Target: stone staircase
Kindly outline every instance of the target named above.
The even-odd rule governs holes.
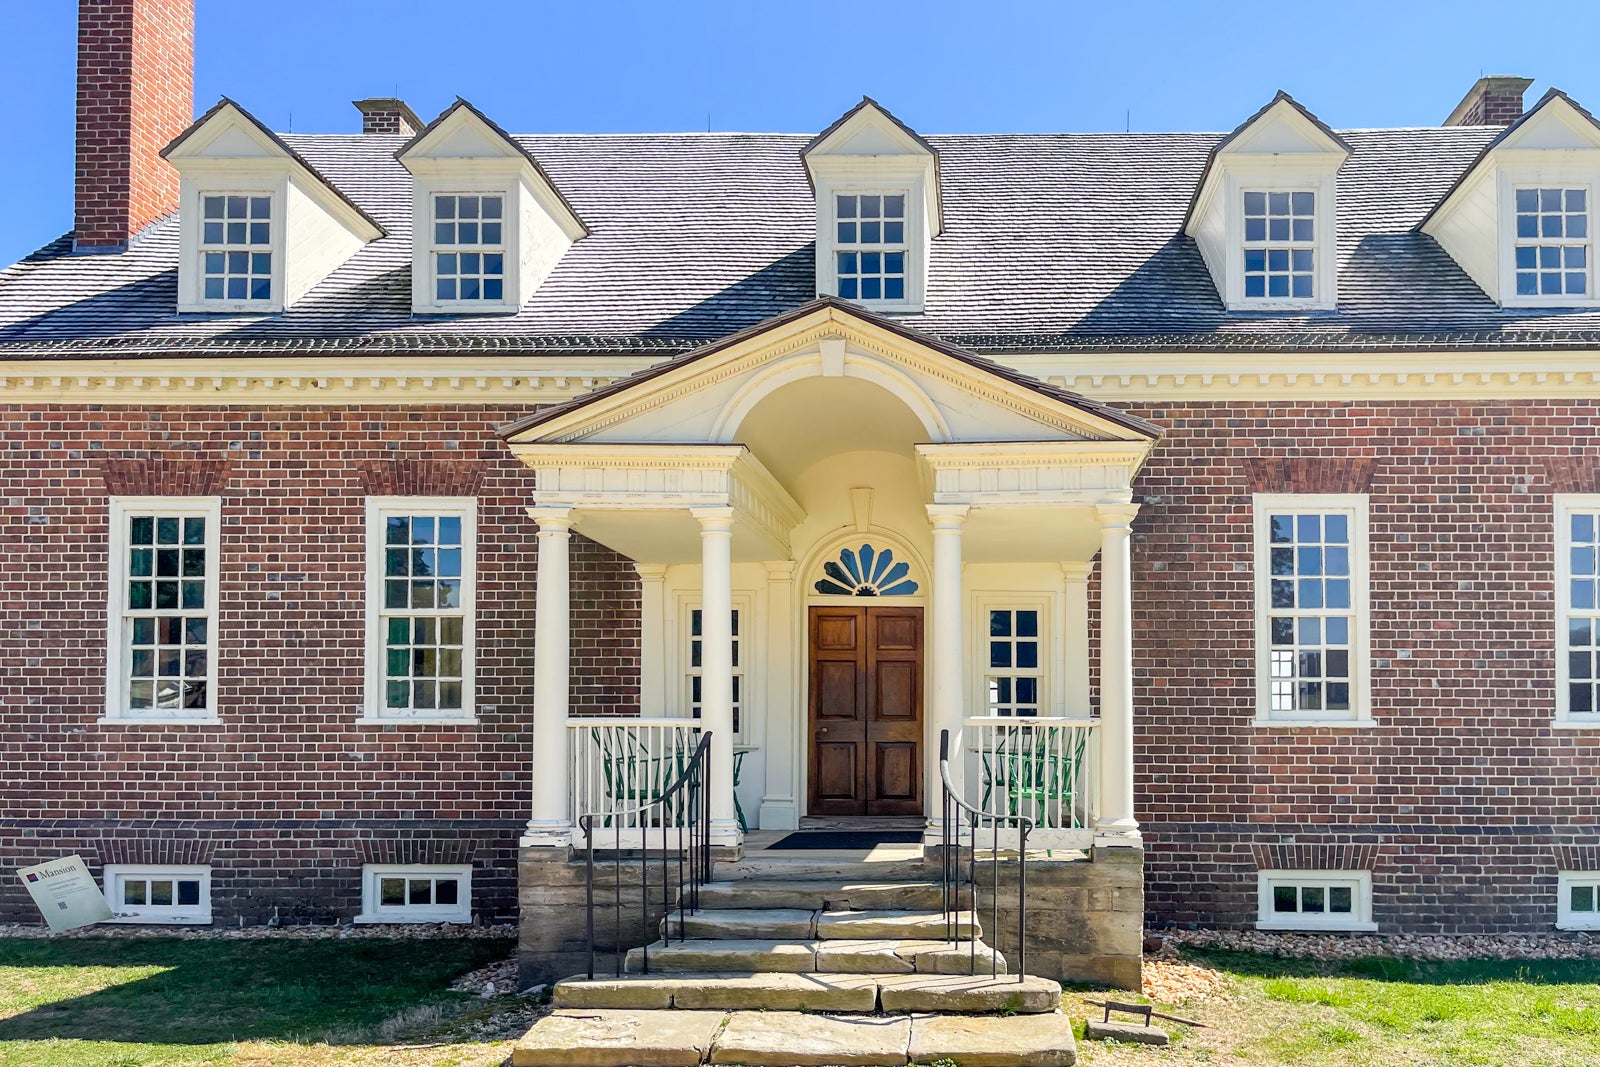
[[[553,987],[553,1013],[536,1023],[512,1054],[515,1067],[691,1067],[703,1063],[787,1067],[836,1067],[953,1061],[963,1067],[1023,1063],[1053,1067],[1076,1062],[1071,1025],[1060,1011],[1061,987],[1053,980],[1008,974],[1004,958],[982,942],[980,920],[966,909],[947,922],[938,882],[886,878],[868,869],[829,877],[743,877],[702,886],[698,913],[661,920],[662,940],[627,952],[623,974],[565,979]]]

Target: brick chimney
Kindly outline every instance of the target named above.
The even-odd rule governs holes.
[[[74,246],[81,251],[111,251],[124,247],[131,236],[150,223],[178,209],[180,176],[158,153],[193,121],[194,0],[79,0]]]
[[[1532,79],[1510,76],[1487,76],[1478,80],[1444,122],[1443,126],[1503,126],[1514,122],[1523,115],[1523,94],[1532,83]]]
[[[369,98],[352,102],[363,113],[363,134],[398,134],[410,136],[422,130],[425,125],[405,102],[396,98]]]

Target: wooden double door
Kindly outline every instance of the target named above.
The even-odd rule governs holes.
[[[809,614],[809,814],[821,816],[919,816],[923,814],[923,610],[918,607],[811,607]]]

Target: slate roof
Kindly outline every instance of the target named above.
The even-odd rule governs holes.
[[[814,300],[814,207],[800,153],[810,136],[774,134],[676,134],[517,136],[593,231],[571,250],[516,316],[413,316],[410,311],[411,176],[393,159],[403,135],[281,135],[283,141],[383,227],[388,235],[367,245],[290,309],[270,316],[176,315],[177,220],[154,223],[119,254],[74,256],[65,237],[0,273],[0,357],[18,358],[291,352],[678,353],[762,322]],[[925,313],[895,318],[906,327],[982,353],[1091,350],[1578,348],[1600,345],[1600,310],[1499,309],[1417,224],[1501,130],[1497,126],[1341,131],[1352,151],[1339,176],[1339,310],[1319,313],[1228,313],[1195,246],[1179,231],[1196,183],[1221,134],[1102,134],[927,136],[941,163],[946,232],[933,242]]]

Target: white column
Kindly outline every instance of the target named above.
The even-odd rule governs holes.
[[[1081,718],[1089,716],[1090,668],[1089,596],[1089,580],[1093,563],[1065,562],[1060,565],[1065,579],[1064,617],[1062,628],[1064,646],[1063,679],[1063,715]]]
[[[794,677],[795,645],[794,583],[795,563],[791,561],[766,562],[767,582],[766,639],[763,661],[766,674],[765,716],[761,727],[766,780],[760,811],[759,826],[764,829],[792,829],[798,826],[796,787],[800,759],[807,753],[804,745],[799,743],[797,688]]]
[[[711,835],[720,843],[735,844],[740,840],[733,791],[732,611],[731,547],[733,510],[730,506],[691,509],[701,528],[702,566],[702,659],[701,726],[712,733],[709,770],[710,781]]]
[[[927,510],[933,525],[932,623],[931,648],[932,658],[931,730],[926,734],[926,784],[924,801],[931,829],[936,829],[941,809],[942,783],[939,771],[939,732],[949,731],[951,783],[959,789],[962,777],[962,722],[965,716],[967,697],[964,678],[965,644],[963,613],[962,527],[969,510],[967,505],[927,505]]]
[[[1133,692],[1131,578],[1131,527],[1138,504],[1099,505],[1096,510],[1101,525],[1100,700],[1100,801],[1096,829],[1114,845],[1120,837],[1126,843],[1136,843],[1140,834],[1134,812]]]
[[[535,612],[532,811],[522,846],[564,847],[570,843],[572,826],[569,738],[570,649],[569,552],[572,510],[558,507],[534,507],[527,510],[538,525]]]
[[[640,627],[640,715],[646,718],[657,718],[666,716],[665,696],[667,692],[666,657],[666,624],[664,582],[667,566],[635,562],[634,566],[641,579]]]

